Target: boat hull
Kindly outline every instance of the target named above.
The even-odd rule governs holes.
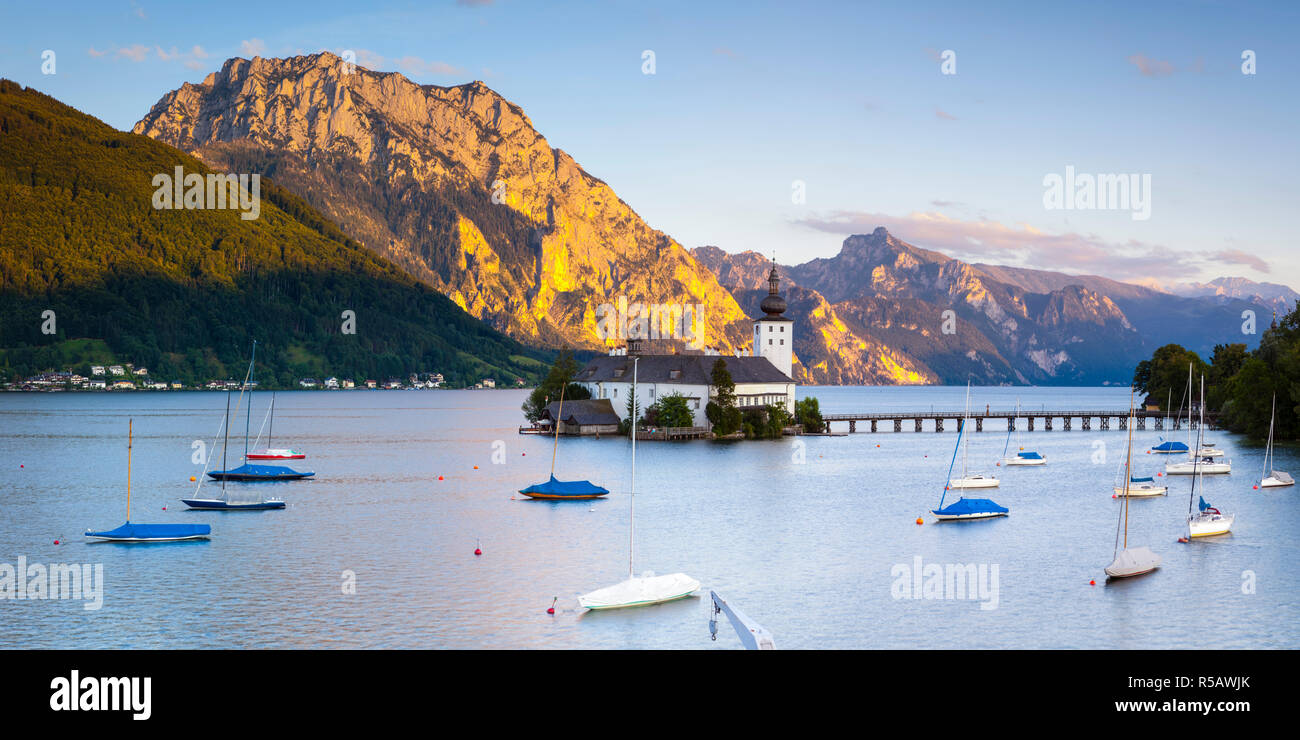
[[[91,541],[133,543],[168,542],[190,540],[209,539],[211,526],[204,524],[133,524],[128,522],[116,529],[96,532],[87,530],[84,534],[85,538]]]
[[[292,460],[305,459],[306,454],[281,455],[261,454],[251,453],[245,457],[249,460]]]
[[[1104,569],[1105,573],[1112,578],[1127,578],[1147,574],[1157,569],[1162,562],[1160,557],[1145,547],[1138,547],[1122,550],[1111,564]]]
[[[1042,458],[1036,459],[1014,458],[1008,458],[1001,461],[1002,466],[1038,466],[1045,465],[1046,460]]]
[[[579,597],[579,606],[594,611],[640,607],[669,602],[688,597],[700,589],[700,582],[682,573],[676,573],[663,576],[645,576],[631,578],[615,585],[594,591]]]
[[[1167,475],[1222,474],[1227,474],[1231,472],[1231,464],[1226,462],[1205,462],[1197,463],[1182,462],[1166,464],[1165,471]]]
[[[1193,538],[1216,536],[1229,533],[1235,517],[1229,513],[1228,515],[1194,516],[1189,521],[1189,532]]]
[[[233,503],[216,499],[180,499],[181,502],[191,509],[200,510],[259,510],[284,509],[286,505],[284,501],[269,501],[246,503]]]
[[[1167,494],[1167,487],[1162,486],[1142,487],[1130,486],[1127,492],[1127,497],[1151,497],[1165,495]],[[1114,487],[1115,494],[1121,496],[1125,496],[1125,490],[1121,487]]]
[[[995,488],[999,486],[1000,481],[995,478],[967,478],[963,479],[954,479],[949,481],[949,488],[954,489],[970,489]]]
[[[1289,477],[1285,480],[1283,480],[1274,476],[1270,476],[1260,481],[1259,488],[1284,487],[1295,485],[1295,481]]]
[[[937,520],[942,521],[969,520],[995,518],[1008,516],[1008,512],[985,512],[958,514],[941,514],[936,511],[931,511]]]
[[[587,500],[601,498],[605,497],[608,493],[577,494],[573,495],[529,492],[520,489],[519,493],[532,499],[545,500]]]

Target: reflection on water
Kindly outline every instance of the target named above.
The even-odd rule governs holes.
[[[931,519],[952,457],[955,434],[910,431],[735,443],[690,442],[638,444],[636,571],[685,572],[705,584],[700,597],[621,612],[582,613],[575,597],[627,577],[629,452],[625,439],[561,439],[556,476],[588,479],[613,491],[606,499],[578,502],[533,502],[515,492],[549,475],[552,440],[516,434],[524,393],[516,391],[354,392],[277,393],[276,443],[304,450],[316,480],[261,485],[289,503],[283,511],[191,512],[179,503],[203,471],[191,459],[195,439],[211,447],[226,401],[221,393],[0,394],[0,563],[104,563],[104,608],[93,612],[72,601],[5,601],[2,647],[256,647],[739,648],[733,632],[721,625],[717,642],[709,641],[707,590],[715,589],[773,633],[781,648],[904,647],[1196,647],[1211,633],[1217,647],[1300,647],[1297,490],[1253,491],[1264,451],[1224,432],[1213,435],[1235,465],[1232,475],[1205,477],[1205,498],[1237,517],[1232,536],[1178,545],[1187,510],[1189,477],[1173,477],[1169,496],[1131,501],[1129,543],[1149,546],[1165,560],[1158,572],[1108,583],[1101,569],[1112,560],[1118,501],[1110,495],[1126,437],[1120,431],[1021,432],[1021,442],[1049,459],[1043,468],[997,468],[1006,438],[999,421],[971,434],[971,472],[998,473],[1002,487],[977,493],[1012,509],[1005,519],[938,525]],[[926,563],[999,567],[997,609],[983,610],[973,598],[893,598],[891,569],[919,557]],[[212,540],[142,546],[82,543],[81,531],[119,526],[125,516],[126,420],[136,420],[131,520],[152,523],[210,522]],[[957,409],[965,388],[813,388],[824,412]],[[1125,408],[1127,389],[975,388],[974,407]],[[1136,472],[1157,472],[1167,457],[1144,454],[1161,433],[1135,432]],[[1279,468],[1300,470],[1294,449],[1278,449]],[[231,438],[230,459],[237,462],[244,440]],[[254,432],[268,398],[261,394],[254,412]]]

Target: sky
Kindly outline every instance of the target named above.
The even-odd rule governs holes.
[[[0,5],[0,75],[53,96],[120,129],[129,130],[166,92],[218,70],[227,58],[353,50],[362,66],[401,73],[422,84],[454,85],[478,79],[521,106],[544,137],[610,186],[649,223],[688,247],[715,245],[731,252],[755,250],[788,264],[836,255],[845,236],[883,226],[900,239],[965,260],[1091,274],[1161,286],[1228,275],[1300,287],[1300,251],[1291,221],[1300,200],[1300,43],[1300,3],[1194,2],[1169,3],[543,2],[536,0],[446,0],[414,3],[226,2],[215,5],[143,0],[20,4],[5,0]],[[1120,176],[1131,187],[1112,201],[1087,197],[1086,182],[1115,184]]]

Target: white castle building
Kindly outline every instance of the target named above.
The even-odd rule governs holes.
[[[779,277],[774,263],[769,276],[769,293],[759,305],[764,314],[753,322],[753,348],[747,353],[739,351],[733,356],[710,351],[703,354],[642,354],[639,340],[630,340],[627,349],[613,349],[608,356],[596,357],[574,377],[574,381],[590,391],[593,399],[609,399],[620,419],[626,416],[633,375],[633,357],[637,356],[637,404],[642,413],[664,395],[678,393],[686,398],[696,426],[709,426],[705,413],[706,404],[716,393],[711,384],[712,367],[720,356],[724,361],[735,385],[736,405],[742,410],[749,407],[782,404],[790,415],[794,413],[796,383],[792,380],[793,321],[783,316],[787,306],[779,291]]]

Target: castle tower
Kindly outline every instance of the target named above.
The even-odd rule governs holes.
[[[792,378],[793,321],[783,315],[787,308],[786,302],[779,294],[779,275],[774,261],[768,278],[769,294],[762,301],[760,307],[765,314],[754,322],[754,354],[768,358],[775,367]]]

